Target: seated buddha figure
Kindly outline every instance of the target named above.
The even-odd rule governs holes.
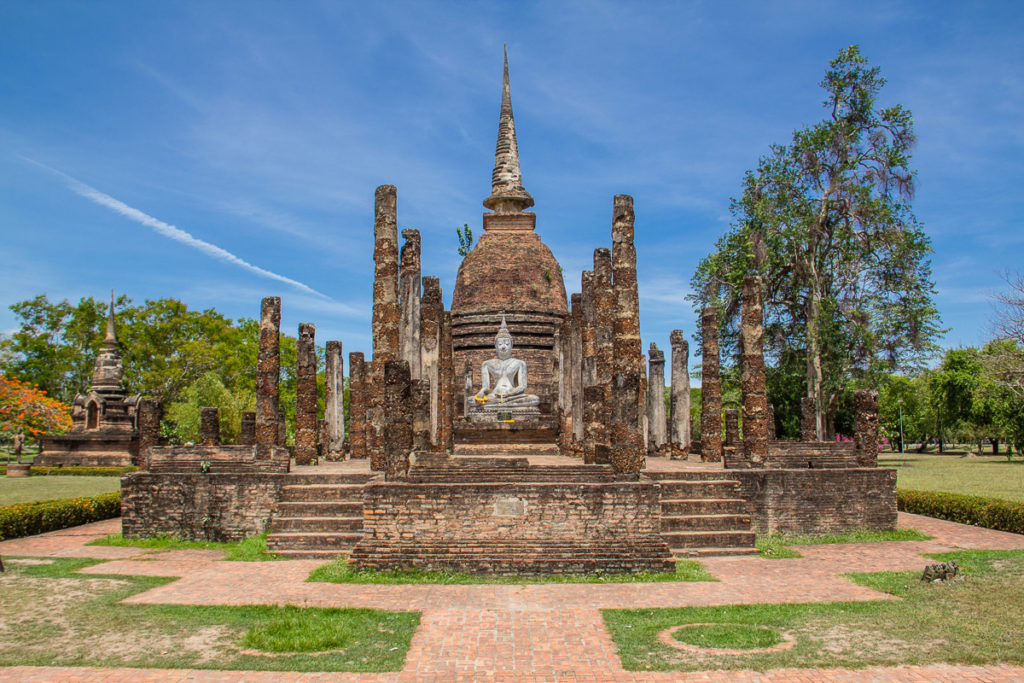
[[[513,342],[503,314],[502,321],[495,339],[496,358],[486,360],[482,365],[482,386],[475,396],[477,403],[485,410],[499,410],[504,408],[536,406],[541,402],[538,396],[525,393],[527,386],[527,367],[525,361],[512,357]]]

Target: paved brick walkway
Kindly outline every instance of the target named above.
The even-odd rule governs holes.
[[[770,602],[803,602],[882,599],[889,597],[849,582],[840,573],[920,569],[927,561],[920,554],[958,549],[1024,548],[1024,536],[966,526],[902,513],[899,523],[936,536],[932,541],[803,546],[803,559],[771,560],[748,556],[701,559],[719,582],[581,585],[388,586],[304,583],[304,579],[320,560],[261,563],[222,562],[217,551],[179,551],[155,553],[141,549],[85,546],[88,540],[118,531],[119,520],[112,520],[36,537],[0,542],[0,556],[20,555],[103,558],[110,561],[82,571],[89,573],[173,576],[181,579],[130,598],[131,603],[222,604],[289,604],[305,606],[351,606],[422,611],[422,618],[401,674],[309,674],[27,667],[0,668],[0,681],[324,681],[674,681],[678,680],[725,681],[897,680],[904,681],[1024,681],[1024,666],[965,667],[940,665],[861,670],[778,670],[766,673],[728,672],[654,674],[623,671],[600,615],[601,608],[632,608]]]

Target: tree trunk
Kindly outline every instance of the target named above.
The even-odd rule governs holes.
[[[807,395],[815,399],[815,423],[816,439],[822,442],[825,438],[824,410],[822,390],[821,350],[818,335],[818,317],[820,306],[820,294],[815,280],[808,298],[807,323]]]
[[[999,438],[992,438],[992,455],[999,455]]]

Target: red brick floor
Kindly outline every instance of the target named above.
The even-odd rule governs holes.
[[[771,560],[746,556],[701,559],[718,582],[581,585],[388,586],[305,583],[304,579],[322,560],[258,563],[222,562],[217,551],[178,551],[158,553],[141,549],[85,546],[88,540],[118,531],[118,519],[30,538],[0,542],[0,557],[17,555],[95,557],[110,560],[83,573],[176,576],[179,580],[129,598],[132,603],[220,604],[278,604],[369,607],[421,611],[423,616],[400,674],[312,674],[27,667],[0,668],[0,681],[364,681],[816,681],[821,680],[858,681],[1024,681],[1024,667],[1002,666],[975,667],[942,665],[846,670],[778,670],[769,672],[641,673],[623,671],[601,617],[600,609],[772,602],[800,602],[883,599],[888,597],[840,577],[848,572],[921,569],[927,561],[921,554],[963,548],[979,549],[1024,548],[1024,536],[966,526],[902,513],[899,523],[936,536],[932,541],[803,546],[801,559]]]

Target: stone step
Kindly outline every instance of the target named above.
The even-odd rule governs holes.
[[[291,532],[275,533],[268,534],[267,541],[268,550],[275,552],[282,550],[302,549],[309,550],[339,551],[351,548],[363,538],[363,534],[358,532],[329,532],[311,533]]]
[[[732,555],[757,555],[760,551],[755,547],[725,547],[721,548],[709,547],[678,549],[673,549],[674,556],[680,559],[691,559],[695,557],[729,556]]]
[[[750,527],[750,519],[749,515],[733,514],[700,514],[696,515],[662,516],[662,532],[685,531],[730,531],[734,530],[749,531]]]
[[[650,478],[660,482],[675,482],[719,480],[730,480],[730,471],[719,469],[675,471],[646,470],[642,472]]]
[[[665,499],[662,498],[662,516],[681,516],[699,514],[743,514],[746,510],[746,501],[740,498],[720,498]]]
[[[743,531],[677,531],[663,532],[662,536],[674,552],[680,549],[716,547],[754,547],[755,535],[752,531],[741,530]]]
[[[347,474],[329,473],[322,474],[314,473],[295,473],[293,472],[288,475],[286,485],[323,485],[346,484],[364,484],[372,477],[372,473],[351,473]]]
[[[324,502],[361,501],[364,487],[360,484],[303,484],[293,485],[289,484],[281,487],[280,502]]]
[[[352,532],[361,531],[363,527],[363,516],[352,517],[274,517],[271,524],[271,533],[278,533],[301,532],[305,533],[338,532]]]
[[[278,502],[274,516],[289,517],[362,517],[362,500],[358,501],[316,501]]]
[[[303,550],[290,549],[286,550],[280,550],[274,551],[274,554],[287,559],[328,559],[332,560],[347,555],[347,550]]]
[[[673,499],[685,499],[708,498],[714,499],[737,498],[741,485],[737,480],[719,480],[671,481],[660,481],[662,498]]]

